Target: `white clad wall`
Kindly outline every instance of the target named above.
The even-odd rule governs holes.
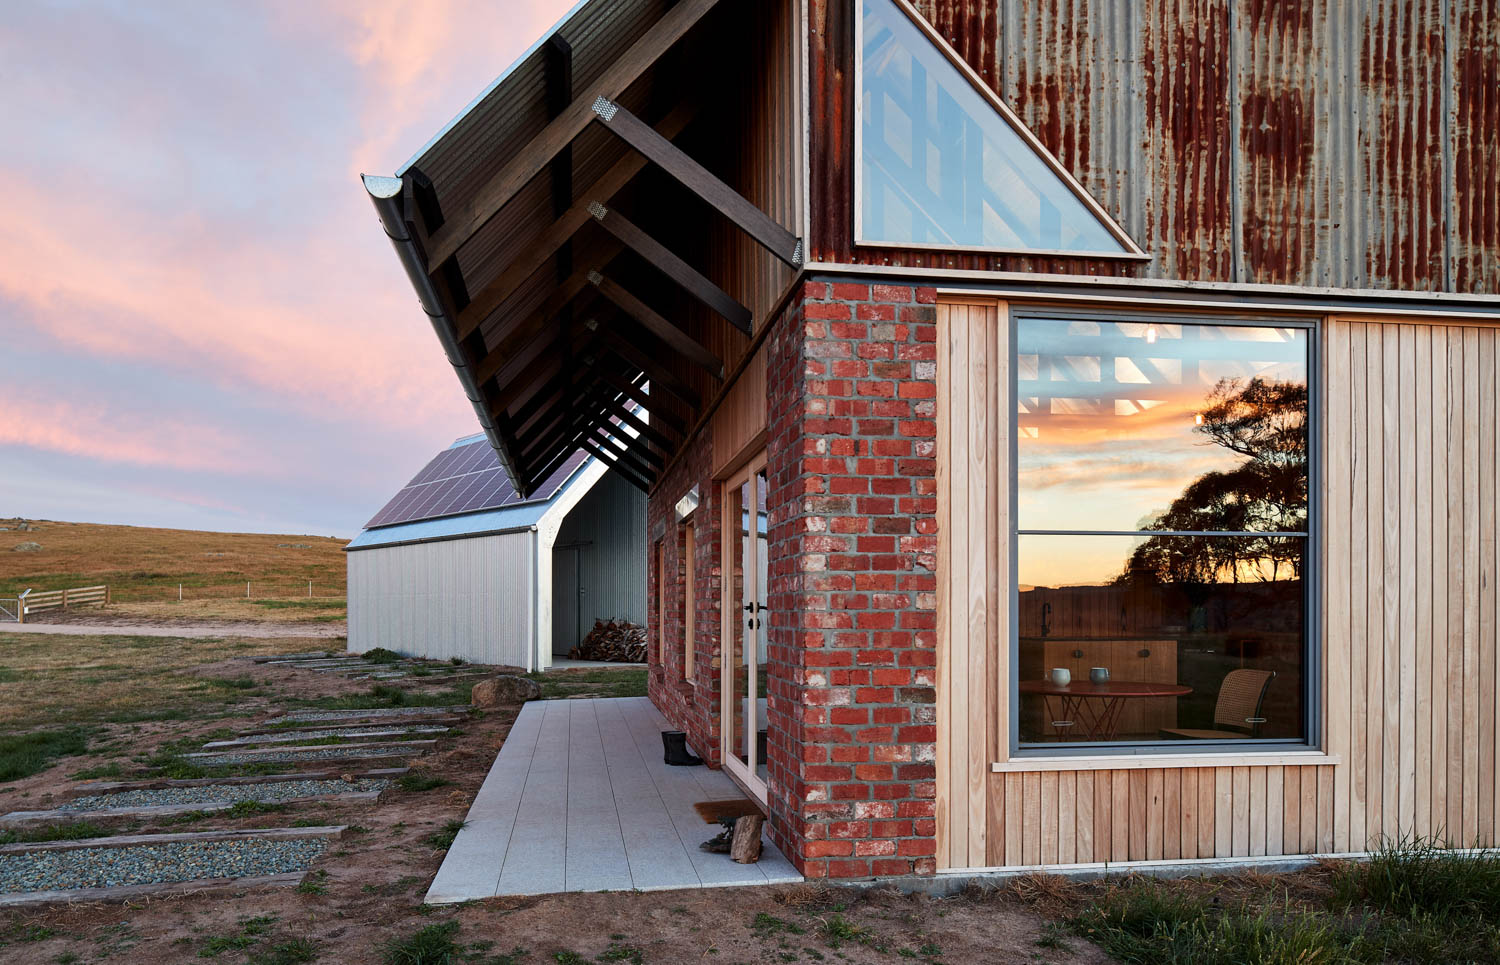
[[[573,553],[577,553],[577,576],[583,590],[579,606],[583,634],[591,629],[595,620],[624,619],[642,625],[646,623],[648,552],[646,536],[646,497],[617,474],[607,472],[568,513],[555,538],[554,546],[582,544],[577,550],[553,553],[555,566],[574,565]],[[572,627],[553,624],[552,653],[564,654],[579,641]],[[571,612],[570,608],[559,605],[559,612]],[[565,577],[561,584],[565,589],[571,584]],[[559,578],[554,569],[554,583]]]
[[[349,650],[360,653],[379,647],[436,660],[457,656],[473,662],[515,665],[533,669],[535,618],[535,532],[520,532],[359,550],[348,552],[348,589]]]

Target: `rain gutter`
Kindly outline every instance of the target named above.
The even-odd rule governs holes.
[[[427,273],[424,258],[403,217],[402,178],[362,175],[363,183],[371,198],[381,222],[436,333],[465,393],[472,405],[484,434],[496,452],[502,467],[520,496],[525,499],[531,491],[518,472],[484,401],[473,371],[456,337],[456,326]]]

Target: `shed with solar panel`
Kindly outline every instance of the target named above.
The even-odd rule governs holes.
[[[599,618],[646,623],[645,495],[582,450],[571,455],[526,497],[517,493],[485,435],[461,438],[436,456],[370,520],[348,547],[349,650],[360,653],[379,647],[417,656],[544,669],[575,645]]]

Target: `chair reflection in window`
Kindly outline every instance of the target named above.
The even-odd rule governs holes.
[[[1236,669],[1225,675],[1216,702],[1212,729],[1185,729],[1165,728],[1160,731],[1162,739],[1211,740],[1238,740],[1258,737],[1266,719],[1260,715],[1265,695],[1271,681],[1276,675],[1274,671],[1243,669]]]

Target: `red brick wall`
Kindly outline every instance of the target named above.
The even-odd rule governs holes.
[[[786,706],[786,737],[771,742],[772,809],[786,815],[785,836],[775,841],[809,878],[930,873],[935,870],[935,370],[935,291],[906,286],[808,282],[799,307],[778,323],[768,357],[771,544],[772,677],[771,720]]]
[[[767,755],[771,840],[809,877],[858,877],[934,872],[935,838],[935,290],[814,281],[806,283],[768,335],[769,626],[767,676]],[[660,618],[667,642],[665,664],[652,652],[650,697],[716,767],[720,762],[718,722],[720,614],[719,492],[708,474],[713,461],[707,432],[695,440],[649,501],[649,540],[665,539],[667,586],[665,615],[656,614],[655,572],[650,590],[653,625]],[[693,578],[697,580],[696,682],[681,682],[681,547],[673,506],[694,483],[701,489]]]
[[[663,598],[666,613],[657,613],[658,592],[654,560],[648,579],[648,617],[653,645],[659,628],[665,639],[665,662],[655,646],[650,648],[649,697],[675,727],[684,730],[693,749],[716,767],[720,761],[718,722],[720,607],[719,507],[717,490],[707,478],[712,459],[711,436],[705,432],[690,444],[684,458],[673,467],[648,502],[648,541],[654,551],[655,541],[663,540],[668,585]],[[684,596],[683,580],[690,574],[695,583],[694,646],[694,678],[689,682],[683,676]],[[692,517],[695,525],[695,560],[684,560],[685,540],[675,512],[676,502],[696,484],[702,500]]]

